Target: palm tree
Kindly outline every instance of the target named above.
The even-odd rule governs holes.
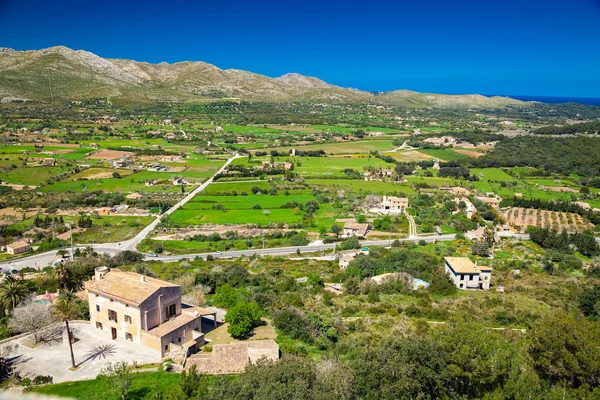
[[[59,296],[59,297],[53,306],[53,312],[56,318],[65,322],[65,324],[68,336],[68,340],[70,351],[72,366],[73,370],[76,367],[72,344],[72,334],[69,325],[69,319],[74,319],[78,314],[78,310],[76,300],[74,294],[70,291],[64,291]]]
[[[70,270],[66,267],[64,263],[60,262],[62,263],[60,263],[54,267],[53,274],[54,276],[59,282],[64,289],[67,289],[69,281],[70,281]]]
[[[12,275],[8,275],[0,285],[0,304],[3,308],[8,313],[25,300],[29,292],[26,282],[22,279],[18,279]]]

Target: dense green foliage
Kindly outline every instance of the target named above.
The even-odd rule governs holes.
[[[498,142],[494,149],[476,161],[477,165],[483,168],[492,167],[504,167],[527,166],[544,169],[551,172],[566,174],[576,173],[585,176],[594,176],[600,172],[600,138],[580,136],[574,137],[548,138],[532,137],[525,136]]]
[[[600,121],[589,121],[591,122],[586,122],[574,124],[569,124],[561,126],[552,125],[548,126],[544,126],[533,130],[533,133],[538,134],[561,135],[582,133],[595,134],[600,134]]]

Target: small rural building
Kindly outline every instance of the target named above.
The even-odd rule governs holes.
[[[94,279],[85,283],[89,304],[91,325],[96,328],[98,333],[114,340],[121,339],[128,340],[145,346],[155,351],[163,357],[168,353],[193,353],[205,342],[201,327],[201,317],[211,315],[216,326],[216,312],[183,304],[181,300],[181,286],[132,272],[126,272],[115,269],[110,270],[106,267],[96,268]]]
[[[360,236],[365,236],[370,228],[370,225],[367,223],[356,223],[346,222],[344,226],[343,233],[343,237]]]
[[[467,196],[471,195],[471,192],[468,190],[462,187],[452,187],[452,193],[456,195],[460,195]]]
[[[172,184],[175,185],[188,185],[189,183],[189,182],[180,177],[179,178],[175,178],[172,180]]]
[[[349,263],[355,259],[355,254],[344,254],[346,255],[342,255],[339,259],[339,264],[341,270],[346,269],[349,265]]]
[[[24,241],[19,241],[6,245],[6,252],[13,255],[17,255],[20,254],[25,253],[32,250],[30,244]]]
[[[139,193],[132,193],[128,195],[127,194],[126,199],[138,200],[136,199],[143,197],[143,195]]]
[[[156,185],[159,181],[158,179],[152,179],[154,180],[147,181],[145,182],[145,186],[152,186]]]
[[[494,197],[489,196],[485,195],[487,196],[483,196],[477,197],[477,199],[491,206],[491,207],[498,208],[500,203],[502,199],[498,196],[492,196]]]
[[[485,266],[478,266],[472,262],[468,257],[445,257],[445,271],[457,287],[464,290],[486,290],[490,289],[492,268]]]

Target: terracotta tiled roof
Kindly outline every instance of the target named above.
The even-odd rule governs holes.
[[[117,269],[113,269],[100,280],[95,280],[87,282],[86,289],[90,292],[119,299],[131,304],[138,305],[148,298],[158,290],[164,287],[179,287],[178,285],[139,274],[132,272],[125,272]]]
[[[479,271],[473,262],[469,259],[465,257],[445,257],[445,260],[455,272],[460,273],[479,273]]]
[[[30,247],[30,246],[27,242],[23,241],[16,241],[18,242],[14,242],[6,246],[14,249],[26,247]]]
[[[369,228],[369,224],[363,223],[351,223],[347,222],[344,226],[344,229],[349,229],[357,231],[357,235],[360,236],[364,236],[367,232]]]
[[[200,318],[192,315],[185,313],[183,313],[171,319],[148,331],[148,334],[159,338],[164,336],[184,326],[198,318]]]

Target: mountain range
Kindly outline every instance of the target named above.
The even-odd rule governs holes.
[[[297,101],[363,103],[383,105],[401,105],[409,107],[468,108],[495,108],[521,104],[525,102],[505,97],[488,97],[480,95],[453,95],[429,94],[403,90],[380,93],[374,93],[331,85],[319,79],[291,73],[275,78],[236,69],[224,70],[204,62],[183,62],[154,64],[123,59],[106,59],[87,51],[58,46],[40,50],[17,51],[9,48],[0,48],[0,101],[4,103],[29,100],[42,102],[80,100],[103,97],[119,102],[138,103],[162,101],[202,101],[220,99],[233,99],[263,101]]]

